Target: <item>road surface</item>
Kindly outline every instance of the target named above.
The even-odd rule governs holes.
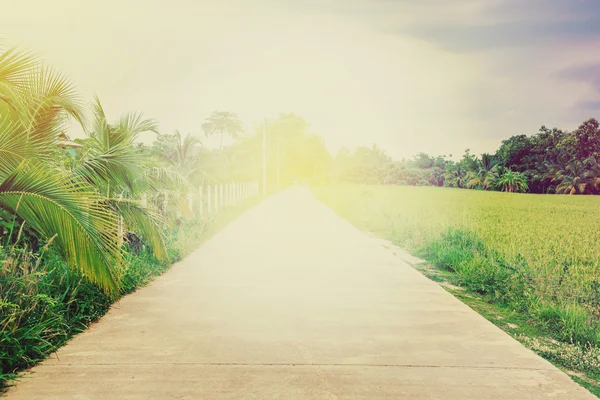
[[[292,188],[270,197],[238,219],[149,286],[119,301],[101,320],[23,378],[7,395],[9,400],[226,399],[478,399],[559,399],[582,400],[595,398],[546,361],[535,355],[475,312],[314,199],[307,188]]]

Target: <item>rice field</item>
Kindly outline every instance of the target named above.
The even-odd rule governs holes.
[[[315,195],[340,215],[362,229],[372,232],[424,257],[431,262],[458,274],[468,288],[488,295],[494,301],[512,302],[520,310],[531,314],[548,324],[555,323],[555,329],[563,334],[562,340],[597,345],[600,341],[598,330],[600,317],[600,196],[531,195],[432,187],[341,185],[313,187]]]

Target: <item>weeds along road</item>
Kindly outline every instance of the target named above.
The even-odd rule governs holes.
[[[8,400],[133,399],[550,399],[582,400],[595,398],[549,363],[541,359],[432,282],[319,203],[306,188],[295,187],[272,196],[220,232],[197,251],[147,287],[119,301],[106,316],[59,351],[58,355],[32,370],[7,395]]]

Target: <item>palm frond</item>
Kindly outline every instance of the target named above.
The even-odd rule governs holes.
[[[137,234],[150,243],[155,256],[158,260],[168,261],[167,250],[165,244],[163,231],[164,219],[157,213],[139,204],[138,202],[126,199],[109,199],[106,200],[115,211],[122,216],[126,227]]]
[[[75,118],[80,124],[85,125],[83,108],[80,99],[76,94],[74,86],[69,80],[59,73],[48,67],[41,66],[29,76],[28,88],[25,97],[29,99],[31,114],[26,129],[28,139],[43,146],[51,146],[57,142],[59,134],[65,130],[65,124],[69,117]]]
[[[90,186],[68,173],[59,169],[52,169],[39,162],[24,161],[0,183],[0,208],[21,218],[36,231],[46,238],[56,237],[54,244],[70,266],[77,268],[92,282],[96,283],[108,293],[115,296],[118,292],[119,278],[116,272],[123,255],[117,243],[117,234],[116,214],[102,205],[103,198]]]
[[[24,159],[35,157],[37,148],[30,143],[30,142],[19,137],[22,130],[20,125],[8,119],[0,118],[0,179],[1,179],[18,167]]]
[[[4,50],[0,49],[0,95],[3,89],[10,88],[11,92],[15,90],[20,91],[26,89],[32,69],[41,63],[38,58],[29,53],[19,51],[15,48]]]
[[[133,137],[135,137],[140,133],[150,131],[158,134],[158,122],[153,119],[144,119],[143,114],[136,112],[132,112],[122,116],[118,125],[118,128],[123,131],[126,132]]]

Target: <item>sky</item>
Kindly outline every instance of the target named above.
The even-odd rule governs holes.
[[[477,154],[494,151],[502,140],[516,134],[533,134],[543,125],[571,130],[590,117],[600,118],[600,3],[596,0],[175,0],[166,1],[138,0],[20,0],[0,0],[0,43],[32,51],[73,80],[86,102],[98,94],[110,121],[131,110],[159,120],[161,131],[202,135],[201,124],[214,109],[237,112],[250,133],[263,118],[275,118],[280,113],[294,112],[311,123],[311,132],[321,135],[332,154],[342,146],[377,145],[394,158],[409,157],[419,152],[460,155],[467,148]],[[71,137],[81,133],[75,128]]]

